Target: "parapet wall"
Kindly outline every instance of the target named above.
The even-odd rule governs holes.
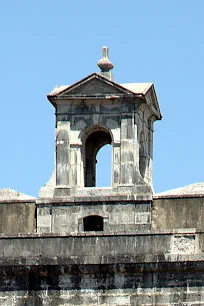
[[[27,201],[21,200],[23,201],[7,200],[9,201],[4,201],[0,202],[0,234],[10,235],[14,234],[20,234],[35,233],[36,231],[36,205],[35,200],[30,200],[32,201],[26,200]]]
[[[128,201],[121,201],[119,202],[110,202],[106,201],[90,202],[86,202],[82,201],[81,203],[61,201],[62,202],[41,203],[43,202],[37,204],[37,233],[52,233],[59,234],[80,233],[84,232],[83,223],[83,218],[90,215],[98,215],[103,217],[103,232],[106,233],[129,232],[136,231],[139,229],[151,229],[151,202],[149,201],[144,202]]]
[[[204,229],[204,224],[203,220],[204,212],[204,196],[188,196],[184,196],[176,197],[171,196],[167,197],[154,197],[152,208],[152,228],[157,229],[168,229],[189,228]]]
[[[0,234],[8,235],[13,234],[44,233],[67,234],[72,233],[83,232],[82,223],[82,219],[87,215],[98,214],[104,217],[105,226],[103,231],[113,233],[118,232],[133,232],[142,229],[152,229],[157,230],[170,229],[194,228],[200,231],[204,229],[203,217],[204,213],[204,196],[192,196],[172,197],[154,197],[153,201],[148,200],[142,201],[138,199],[137,201],[130,200],[112,201],[99,201],[87,202],[83,201],[79,202],[70,202],[60,199],[47,199],[44,201],[40,200],[0,200]]]
[[[144,305],[148,306],[152,305],[159,306],[204,306],[204,289],[203,262],[175,263],[149,264],[145,263],[141,264],[116,264],[112,265],[62,266],[42,266],[6,267],[0,267],[0,302],[2,306],[71,306],[75,305],[86,306],[94,306],[98,305],[105,306],[139,306]]]
[[[204,232],[196,232],[194,229],[182,230],[164,231],[139,231],[136,233],[126,233],[104,234],[89,233],[81,235],[78,234],[74,235],[59,236],[53,235],[42,235],[34,234],[23,236],[24,235],[12,236],[0,236],[0,257],[2,265],[7,260],[11,261],[16,259],[25,265],[28,264],[59,264],[58,259],[63,260],[68,264],[104,264],[122,262],[138,262],[171,261],[180,260],[178,256],[188,255],[190,260],[195,260],[204,258]]]
[[[69,306],[73,305],[90,306],[100,305],[104,306],[121,305],[136,305],[181,306],[204,305],[204,277],[203,273],[204,267],[204,233],[186,230],[178,231],[158,231],[153,233],[143,232],[136,234],[104,235],[62,236],[54,237],[42,235],[36,235],[16,237],[0,237],[0,303],[4,306]]]
[[[144,305],[173,306],[204,306],[204,232],[202,228],[203,198],[175,198],[155,198],[153,202],[142,202],[94,203],[60,203],[49,201],[43,204],[36,204],[36,201],[9,201],[0,204],[2,220],[0,242],[0,306],[69,306],[73,305],[90,306],[100,305],[105,306],[124,305],[139,306]],[[61,222],[68,226],[70,221],[77,222],[73,218],[74,210],[77,218],[95,212],[100,214],[104,211],[104,217],[109,216],[109,225],[104,232],[90,232],[84,233],[67,227],[65,231],[57,229]],[[40,222],[53,218],[53,222],[48,232],[43,234],[36,234],[37,229],[36,224],[37,209],[41,208],[41,218]],[[148,227],[139,228],[134,222],[140,214],[148,214],[150,223]],[[52,233],[53,225],[57,230]]]

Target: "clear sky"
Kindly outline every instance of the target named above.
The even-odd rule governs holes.
[[[91,0],[7,0],[0,2],[0,36],[1,40],[0,57],[1,80],[0,84],[1,100],[1,118],[0,122],[1,134],[0,167],[1,171],[0,188],[11,188],[27,194],[37,196],[40,187],[47,182],[53,170],[54,150],[54,109],[45,96],[58,84],[72,84],[91,73],[99,70],[95,63],[100,59],[102,45],[108,45],[110,58],[114,66],[114,79],[116,83],[139,82],[154,82],[159,101],[163,119],[155,123],[154,144],[153,179],[155,191],[159,192],[194,183],[204,181],[203,161],[204,143],[204,106],[203,95],[204,73],[204,0],[199,0],[139,0],[105,0],[101,1]],[[100,178],[107,176],[100,173]],[[109,158],[103,154],[103,159]]]

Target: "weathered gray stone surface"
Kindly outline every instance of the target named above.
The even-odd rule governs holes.
[[[8,188],[0,188],[0,201],[5,201],[14,200],[18,201],[25,200],[23,201],[28,200],[35,200],[35,197],[30,196],[19,192],[15,190]]]
[[[174,263],[172,264],[156,264],[152,265],[144,264],[126,264],[100,266],[102,267],[92,265],[86,266],[65,266],[57,267],[53,266],[48,269],[42,266],[34,267],[30,266],[24,267],[20,270],[14,268],[11,272],[8,268],[4,267],[0,269],[1,275],[4,271],[4,277],[1,281],[1,287],[3,290],[0,295],[1,305],[10,306],[16,306],[29,305],[42,306],[46,305],[54,306],[81,305],[85,306],[90,305],[106,305],[110,306],[115,305],[130,305],[134,306],[149,305],[177,306],[182,305],[203,305],[204,294],[203,287],[204,281],[203,274],[199,271],[203,269],[203,263],[193,263],[186,265],[182,263]],[[12,276],[15,275],[15,280]]]
[[[69,203],[37,204],[37,229],[38,233],[54,233],[58,234],[75,233],[80,233],[84,231],[83,226],[83,218],[90,215],[97,215],[103,217],[104,227],[102,232],[124,232],[133,231],[139,229],[150,229],[151,225],[151,202],[119,202],[93,202]]]
[[[116,263],[121,258],[122,262],[135,262],[174,261],[183,255],[190,255],[189,260],[201,259],[204,258],[203,250],[204,248],[203,239],[204,235],[203,232],[197,232],[193,229],[183,229],[171,231],[158,231],[138,230],[137,233],[132,232],[126,233],[114,233],[110,234],[102,233],[89,233],[70,235],[39,235],[35,234],[23,236],[0,236],[0,257],[2,265],[5,259],[15,259],[20,260],[19,264],[47,262],[56,263],[61,259],[67,263],[80,264],[95,264]],[[190,252],[188,247],[183,247],[183,240],[188,240],[188,246],[190,242]],[[178,252],[179,244],[182,246],[182,252]]]
[[[168,197],[170,196],[175,197],[175,196],[177,197],[186,195],[187,197],[188,195],[192,196],[204,195],[204,183],[200,182],[198,183],[193,184],[178,188],[170,190],[156,194],[155,197]]]
[[[204,184],[200,183],[154,195],[152,185],[152,169],[153,127],[154,121],[162,118],[153,84],[149,83],[139,84],[118,84],[112,81],[112,75],[110,71],[113,67],[108,58],[108,48],[104,47],[103,57],[98,63],[101,70],[100,74],[95,73],[70,86],[58,87],[47,97],[56,109],[55,163],[53,175],[48,183],[41,188],[39,200],[10,189],[0,189],[0,305],[7,306],[71,306],[75,305],[88,306],[99,305],[103,306],[124,305],[187,306],[204,305],[204,227],[203,223],[204,207]],[[112,185],[108,188],[96,188],[96,156],[101,147],[106,144],[112,144]]]
[[[21,201],[13,201],[9,200],[9,201],[2,203],[0,203],[0,234],[4,234],[6,235],[11,234],[15,234],[24,233],[24,234],[37,232],[36,231],[36,220],[35,216],[36,212],[36,206],[35,201],[32,200],[31,202],[25,201],[19,202]]]
[[[109,191],[110,195],[118,193],[125,188],[127,194],[144,195],[152,195],[152,166],[153,124],[155,120],[161,119],[161,116],[153,84],[149,83],[142,84],[128,84],[120,85],[109,80],[105,77],[95,73],[77,83],[71,86],[56,89],[47,97],[56,109],[56,149],[55,168],[53,177],[47,185],[41,188],[40,195],[41,198],[50,198],[60,196],[80,196],[81,189],[85,187],[95,187],[95,181],[96,154],[101,147],[107,143],[112,144],[112,185]],[[103,196],[103,191],[99,189],[99,196]]]
[[[32,233],[37,231],[40,233],[48,233],[65,234],[83,232],[82,221],[83,217],[90,215],[100,215],[104,217],[104,232],[110,232],[125,231],[125,232],[137,230],[142,228],[167,229],[194,228],[200,230],[204,229],[203,217],[204,213],[204,197],[193,197],[167,198],[154,198],[153,203],[147,197],[146,201],[136,201],[118,196],[117,198],[113,198],[106,202],[106,196],[102,197],[102,201],[98,201],[98,197],[91,197],[82,196],[77,202],[73,202],[74,198],[55,198],[55,200],[37,200],[37,205],[35,200],[5,200],[0,203],[0,214],[1,218],[0,227],[0,232],[5,234]]]
[[[0,237],[0,276],[0,297],[1,305],[12,306],[34,305],[39,306],[49,305],[54,306],[59,305],[63,306],[72,305],[134,305],[202,305],[204,294],[204,277],[202,272],[204,268],[204,238],[204,233],[196,233],[191,230],[179,230],[175,232],[145,232],[138,234],[106,236],[102,235],[95,236],[51,237],[33,235],[29,237]],[[184,237],[193,237],[198,240],[193,253],[174,254],[175,246],[173,242],[177,236]]]
[[[204,213],[204,197],[194,196],[196,195],[188,196],[184,195],[183,197],[170,197],[172,196],[154,198],[152,209],[152,227],[156,229],[169,229],[188,228],[192,228],[203,229],[204,227],[203,219]]]
[[[32,305],[39,306],[49,305],[54,306],[81,305],[85,306],[90,305],[106,305],[110,306],[115,305],[133,305],[131,306],[150,305],[176,306],[183,305],[203,305],[204,292],[203,289],[204,280],[202,271],[203,267],[203,263],[190,263],[186,265],[183,263],[172,263],[170,264],[128,264],[97,266],[92,265],[84,266],[52,266],[48,269],[42,266],[35,267],[29,266],[19,269],[13,268],[12,272],[7,266],[0,269],[1,274],[4,273],[4,277],[1,281],[1,287],[3,290],[0,295],[1,305],[12,306]]]

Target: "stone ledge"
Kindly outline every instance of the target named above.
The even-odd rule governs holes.
[[[195,228],[184,228],[182,229],[176,229],[146,230],[148,229],[125,232],[93,232],[71,233],[67,233],[66,235],[62,234],[50,233],[31,233],[23,234],[19,233],[18,235],[14,234],[14,235],[9,234],[11,235],[0,234],[0,240],[3,239],[14,239],[39,238],[57,238],[82,237],[86,238],[87,237],[109,237],[128,236],[126,237],[134,236],[132,237],[138,236],[155,235],[159,235],[190,234],[200,234],[204,233],[204,230],[197,231]]]
[[[36,199],[24,199],[26,200],[20,199],[0,199],[0,204],[8,204],[6,205],[13,204],[36,204]]]
[[[77,196],[63,197],[41,198],[37,199],[36,202],[37,205],[44,204],[57,204],[64,203],[68,205],[71,204],[97,202],[120,202],[120,203],[124,201],[131,202],[131,201],[148,202],[152,201],[152,195],[131,195],[117,194],[119,195],[101,196],[87,196],[81,197]]]
[[[142,272],[145,264],[146,266],[146,272],[153,271],[164,270],[165,265],[168,270],[174,269],[176,264],[178,270],[186,271],[193,268],[193,271],[200,270],[204,270],[204,254],[179,255],[174,255],[170,254],[166,255],[154,255],[150,254],[140,255],[130,255],[102,256],[87,256],[51,257],[46,257],[38,256],[28,257],[18,256],[20,257],[4,258],[0,257],[0,270],[5,266],[14,266],[18,267],[35,266],[39,267],[42,266],[55,266],[59,271],[62,266],[77,265],[80,270],[80,266],[84,266],[94,267],[98,265],[105,265],[103,266],[114,265],[113,270],[121,269],[121,265],[130,265],[131,272],[133,272],[133,263],[137,269],[141,269]],[[119,265],[116,268],[115,264]],[[102,268],[99,268],[101,272]],[[90,269],[87,270],[91,271]]]
[[[176,194],[178,195],[171,194],[167,195],[169,194],[159,195],[153,195],[153,200],[160,199],[170,199],[185,198],[204,198],[204,194],[197,194],[193,193],[191,194]]]
[[[2,260],[14,258],[32,263],[33,260],[42,261],[47,258],[54,262],[59,258],[68,259],[74,264],[99,264],[123,262],[147,262],[186,261],[190,260],[204,261],[204,235],[190,232],[183,234],[174,234],[170,233],[164,234],[155,234],[138,235],[134,234],[98,236],[71,236],[59,237],[53,236],[41,237],[37,236],[23,237],[0,237],[0,259]],[[179,239],[175,247],[175,235],[182,235],[184,239],[181,244],[181,248],[178,248]]]

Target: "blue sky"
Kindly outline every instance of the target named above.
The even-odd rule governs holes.
[[[155,191],[159,192],[197,182],[204,181],[203,166],[204,141],[203,136],[204,129],[203,124],[204,105],[203,96],[204,72],[204,20],[203,16],[204,4],[203,0],[173,0],[169,1],[159,0],[96,1],[40,0],[31,1],[23,0],[1,0],[0,5],[0,31],[1,43],[0,54],[1,80],[0,84],[1,100],[1,115],[0,188],[12,188],[24,193],[37,196],[40,188],[49,178],[53,170],[54,150],[54,109],[45,97],[57,84],[71,84],[99,69],[96,64],[100,58],[102,45],[108,45],[110,58],[114,66],[114,79],[116,83],[139,82],[154,82],[162,113],[163,119],[155,124],[154,145],[153,179]],[[101,184],[107,183],[101,180]]]

